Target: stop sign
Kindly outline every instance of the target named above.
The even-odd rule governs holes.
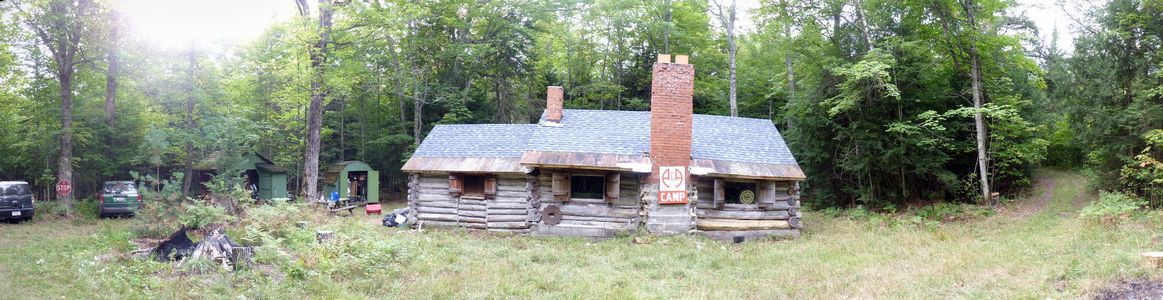
[[[60,180],[56,185],[56,192],[61,196],[65,196],[71,193],[72,188],[71,186],[71,182],[67,180]]]

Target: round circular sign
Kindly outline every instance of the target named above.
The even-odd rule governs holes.
[[[739,197],[740,199],[740,203],[745,204],[753,204],[755,201],[755,195],[753,191],[749,190],[745,190],[740,193]]]
[[[677,188],[682,186],[685,178],[683,172],[678,168],[666,168],[661,171],[661,181],[664,187],[671,188]]]
[[[67,180],[59,180],[55,187],[56,192],[61,196],[65,196],[71,193],[72,189],[71,184],[71,182]]]

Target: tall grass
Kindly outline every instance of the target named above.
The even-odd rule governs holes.
[[[0,290],[13,291],[12,298],[86,297],[111,298],[305,298],[764,298],[1074,298],[1084,296],[1125,278],[1160,278],[1138,261],[1139,252],[1163,248],[1161,213],[1140,211],[1116,226],[1092,226],[1080,220],[1074,200],[1094,197],[1083,190],[1084,180],[1078,175],[1058,173],[1052,201],[1039,213],[1031,216],[1004,214],[916,225],[870,221],[876,219],[844,213],[807,213],[805,231],[800,239],[756,241],[740,244],[725,244],[694,236],[647,237],[648,244],[633,244],[631,235],[598,242],[576,238],[518,236],[457,230],[407,231],[381,227],[377,217],[332,218],[302,205],[284,204],[252,208],[233,236],[257,247],[255,268],[234,272],[175,268],[171,265],[134,259],[121,254],[132,248],[126,220],[105,220],[89,224],[72,224],[62,220],[0,227]],[[315,242],[315,230],[333,230],[338,236],[332,243]],[[949,220],[943,213],[929,211],[923,220]],[[307,228],[297,228],[298,221],[308,221]]]

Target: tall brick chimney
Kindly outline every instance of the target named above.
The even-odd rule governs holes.
[[[650,180],[657,181],[659,177],[659,166],[680,166],[685,168],[690,165],[691,156],[692,122],[693,106],[694,66],[687,63],[687,56],[681,55],[675,57],[676,63],[670,63],[670,54],[660,54],[657,61],[653,66],[653,78],[651,91],[650,136],[650,154],[653,168]]]
[[[563,115],[563,88],[559,86],[550,86],[547,88],[546,109],[546,120],[553,122],[561,122]]]

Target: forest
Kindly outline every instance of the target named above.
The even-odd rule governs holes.
[[[1013,0],[762,0],[746,15],[732,0],[450,0],[396,1],[286,0],[299,16],[270,26],[259,38],[238,44],[192,43],[182,49],[160,47],[137,35],[112,0],[32,0],[0,2],[0,180],[28,180],[46,200],[58,179],[72,179],[78,199],[94,194],[103,181],[139,178],[155,185],[165,179],[191,194],[191,171],[200,165],[225,168],[244,153],[259,153],[289,170],[292,194],[311,199],[319,195],[320,168],[336,161],[360,160],[383,172],[380,185],[386,193],[404,193],[406,177],[399,169],[430,129],[436,124],[536,122],[545,107],[546,85],[564,86],[566,109],[649,110],[651,66],[658,54],[688,54],[696,70],[695,113],[771,119],[777,126],[809,179],[803,185],[805,202],[812,207],[865,207],[883,210],[936,202],[987,203],[993,191],[1006,197],[1029,189],[1033,170],[1046,167],[1084,170],[1098,190],[1120,191],[1158,203],[1163,192],[1163,0],[1059,1],[1047,4],[1063,10],[1072,20],[1073,48],[1060,47],[1057,33],[1038,28]],[[219,176],[227,188],[233,176]]]

